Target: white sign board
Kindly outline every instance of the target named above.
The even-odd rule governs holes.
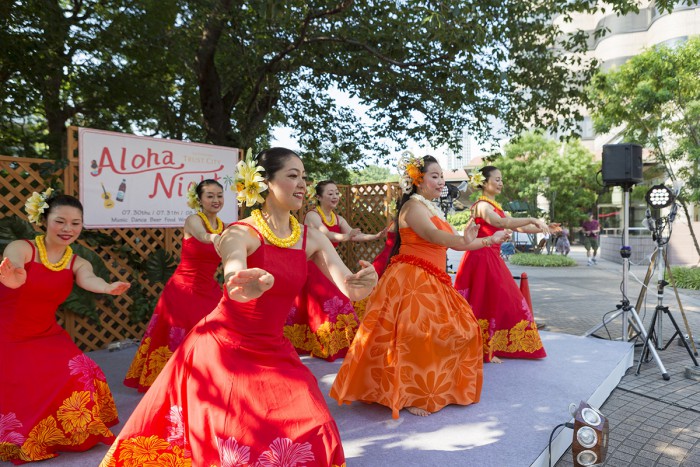
[[[226,225],[237,220],[236,192],[231,190],[235,176],[235,169],[239,156],[239,149],[163,139],[136,136],[79,127],[80,199],[84,207],[84,228],[145,227],[182,227],[187,216],[195,212],[187,206],[187,191],[190,184],[196,184],[205,179],[215,179],[224,186],[224,207],[218,215]]]

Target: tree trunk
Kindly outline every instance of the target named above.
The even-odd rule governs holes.
[[[700,256],[700,245],[699,243],[693,227],[692,220],[689,213],[686,202],[682,200],[678,200],[682,207],[685,214],[689,229],[691,237],[693,241],[698,256]],[[698,262],[700,264],[700,258]]]

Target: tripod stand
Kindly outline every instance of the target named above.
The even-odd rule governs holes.
[[[584,335],[586,337],[593,335],[597,331],[619,316],[622,316],[622,341],[627,342],[629,339],[629,330],[630,318],[633,320],[632,325],[640,335],[641,334],[646,341],[648,338],[642,322],[635,308],[631,304],[627,296],[628,284],[629,259],[631,256],[631,248],[629,245],[629,217],[630,195],[633,184],[627,184],[622,186],[623,192],[623,232],[622,245],[620,249],[620,254],[623,261],[622,296],[621,304],[616,306],[618,311],[614,313],[611,317],[604,319],[602,323],[587,331]],[[670,377],[653,345],[647,347],[656,362],[664,380],[669,380]]]
[[[638,304],[643,297],[654,267],[658,267],[657,276],[657,302],[644,343],[637,368],[636,375],[640,373],[642,363],[649,361],[649,351],[654,348],[665,351],[677,335],[680,339],[697,368],[698,362],[696,358],[697,352],[691,331],[681,304],[668,261],[666,248],[669,239],[664,240],[663,233],[663,226],[669,224],[668,219],[675,215],[675,204],[667,221],[657,220],[654,225],[653,237],[658,245],[652,256],[645,280],[645,285],[642,290]],[[664,288],[669,284],[664,277],[664,273],[668,274],[676,296],[689,338],[695,351],[693,354],[674,317],[667,306],[663,306]],[[662,319],[664,314],[669,317],[676,332],[670,338],[667,344],[662,347],[663,342],[662,333]]]

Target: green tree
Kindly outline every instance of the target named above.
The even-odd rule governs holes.
[[[658,46],[650,49],[632,58],[618,68],[595,76],[590,88],[592,112],[596,131],[600,132],[619,131],[625,141],[639,144],[650,149],[658,165],[663,168],[658,181],[668,178],[684,180],[685,185],[679,197],[696,249],[700,255],[700,247],[693,229],[687,202],[700,202],[700,174],[697,167],[700,162],[700,38],[692,38],[677,47]]]
[[[542,214],[536,210],[538,194],[543,196],[549,201],[549,212],[543,213],[551,222],[559,222],[568,227],[578,226],[586,216],[586,212],[594,207],[597,196],[596,174],[600,168],[599,163],[595,162],[593,154],[575,140],[563,143],[546,137],[538,133],[531,132],[522,135],[505,146],[503,154],[490,158],[491,162],[498,167],[503,176],[504,186],[501,196],[501,202],[516,201],[525,201],[530,208],[529,216]]]
[[[369,151],[384,156],[413,139],[456,148],[461,143],[453,128],[467,127],[482,140],[491,134],[493,122],[502,121],[511,133],[533,126],[574,128],[586,95],[583,89],[596,66],[584,56],[588,33],[584,30],[565,37],[552,17],[570,18],[575,12],[598,12],[598,3],[589,0],[496,2],[361,0],[259,0],[8,0],[0,5],[0,41],[6,49],[0,59],[0,120],[13,129],[0,135],[0,150],[21,153],[43,150],[32,145],[44,141],[49,155],[58,159],[67,123],[246,148],[266,144],[272,129],[279,125],[291,126],[309,160],[339,150],[345,165]],[[368,108],[364,119],[330,97],[335,89],[357,98]],[[638,10],[636,0],[610,0],[606,7],[620,14]],[[660,11],[670,11],[676,1],[660,0],[654,4]]]
[[[351,180],[352,184],[381,183],[381,182],[398,181],[398,175],[392,174],[390,168],[374,165],[370,165],[357,171],[353,171],[351,174]]]

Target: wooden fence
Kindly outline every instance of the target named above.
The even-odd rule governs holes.
[[[23,208],[25,201],[34,191],[42,192],[52,179],[63,186],[63,193],[78,196],[78,161],[76,132],[71,128],[68,140],[67,160],[61,161],[0,156],[0,218],[13,216],[26,220],[26,215]],[[122,228],[97,230],[115,240],[113,245],[92,247],[81,237],[77,243],[93,250],[103,261],[113,280],[127,281],[142,288],[143,293],[150,297],[158,297],[164,284],[150,282],[144,274],[132,269],[123,251],[129,250],[144,260],[155,250],[164,250],[179,260],[181,239],[183,232],[181,228]],[[131,323],[129,310],[133,302],[131,297],[123,295],[118,297],[98,298],[97,303],[100,323],[80,315],[65,307],[61,308],[57,315],[59,322],[68,332],[79,347],[84,350],[94,350],[104,348],[111,343],[125,339],[140,339],[148,321]],[[373,233],[385,228],[389,203],[400,193],[396,184],[381,183],[338,187],[342,197],[337,210],[353,227],[357,227],[366,233]],[[362,259],[372,260],[384,247],[384,240],[363,243],[343,243],[337,248],[341,256],[350,269],[357,270],[357,260]],[[299,220],[312,206],[307,202],[298,214]]]

